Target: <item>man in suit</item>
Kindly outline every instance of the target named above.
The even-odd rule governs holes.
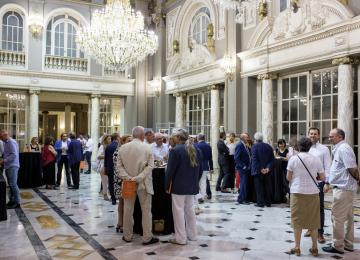
[[[230,174],[230,160],[229,149],[226,145],[224,141],[226,139],[226,135],[225,131],[220,133],[220,138],[217,144],[218,154],[218,160],[220,171],[216,186],[216,191],[220,191],[224,193],[229,193],[231,192],[226,189],[230,187],[231,172]]]
[[[240,186],[239,193],[237,201],[240,204],[250,204],[247,200],[248,194],[249,178],[251,174],[251,154],[249,149],[247,145],[249,139],[250,139],[248,134],[243,132],[240,136],[241,141],[236,145],[235,149],[235,153],[234,157],[235,161],[235,167],[240,173]]]
[[[199,182],[200,191],[197,197],[199,200],[199,202],[202,202],[207,194],[207,186],[208,180],[207,175],[213,171],[213,167],[212,152],[211,146],[207,143],[205,141],[205,135],[200,133],[197,137],[198,142],[196,146],[202,153],[202,170],[203,170],[200,181]],[[211,189],[210,191],[210,199],[211,197]]]
[[[111,140],[112,140],[111,144],[108,145],[105,150],[104,163],[105,172],[108,177],[108,186],[113,206],[114,205],[116,205],[116,199],[114,191],[114,165],[113,156],[119,144],[120,140],[120,135],[117,133],[113,133],[111,136]]]
[[[70,138],[71,142],[69,143],[68,150],[69,166],[70,166],[73,183],[73,187],[69,187],[75,189],[79,189],[79,185],[80,179],[79,181],[80,176],[79,175],[80,161],[82,160],[82,156],[83,152],[82,145],[80,141],[76,139],[76,137],[74,133],[70,133]]]
[[[152,179],[152,170],[154,167],[154,161],[150,146],[144,142],[145,135],[143,127],[139,126],[133,128],[132,133],[134,140],[121,146],[119,150],[118,159],[116,165],[120,178],[124,180],[132,180],[137,182],[137,194],[140,203],[142,214],[142,221],[143,235],[142,237],[143,245],[147,245],[156,243],[160,240],[152,235],[152,215],[151,208],[152,196],[154,193]],[[133,237],[133,214],[136,195],[132,198],[128,199],[124,198],[124,215],[123,219],[124,227],[123,240],[126,242],[131,242]]]
[[[67,185],[69,187],[71,187],[71,180],[69,168],[68,157],[68,147],[70,143],[70,141],[68,138],[66,133],[62,133],[61,135],[61,139],[56,141],[54,147],[57,153],[56,158],[58,170],[57,175],[56,186],[60,186],[61,182],[62,174],[62,170],[65,165],[65,170]]]
[[[251,150],[252,160],[251,166],[252,170],[251,174],[254,176],[254,180],[257,198],[257,205],[255,206],[262,207],[266,206],[271,208],[271,180],[270,175],[273,169],[274,157],[273,149],[270,145],[263,142],[263,137],[262,133],[257,132],[254,136],[256,142],[253,146]]]

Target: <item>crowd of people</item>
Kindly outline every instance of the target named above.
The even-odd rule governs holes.
[[[123,233],[123,240],[130,243],[133,238],[133,216],[136,194],[139,200],[142,212],[143,244],[148,245],[160,241],[152,235],[152,197],[154,193],[152,177],[152,170],[156,167],[165,167],[165,191],[171,196],[175,235],[171,243],[182,245],[197,239],[196,214],[202,213],[199,204],[212,198],[209,176],[214,172],[212,147],[207,143],[205,134],[190,136],[185,129],[174,129],[171,136],[153,132],[137,125],[132,131],[132,135],[104,134],[99,140],[96,162],[92,167],[91,161],[94,142],[89,136],[62,133],[60,139],[56,141],[51,137],[46,137],[43,146],[39,146],[37,138],[33,138],[26,151],[41,152],[44,183],[48,189],[54,189],[61,184],[62,171],[64,170],[68,188],[78,190],[80,181],[80,171],[85,170],[81,165],[85,159],[88,165],[84,174],[90,174],[92,169],[101,175],[100,195],[114,205],[118,204],[118,222],[115,231]],[[343,130],[335,128],[329,134],[329,140],[333,147],[333,161],[328,147],[320,143],[320,130],[312,126],[308,131],[308,136],[296,141],[292,140],[288,149],[285,140],[280,139],[276,149],[263,141],[263,135],[259,132],[255,133],[253,142],[247,133],[240,134],[240,141],[235,140],[237,135],[221,133],[217,144],[219,172],[215,190],[223,193],[238,192],[237,204],[249,205],[251,201],[250,193],[255,193],[255,207],[271,207],[271,176],[274,171],[274,160],[281,160],[281,169],[288,189],[291,212],[291,223],[294,230],[295,247],[290,252],[300,256],[300,245],[302,230],[306,228],[305,237],[311,237],[313,243],[310,252],[314,257],[318,255],[317,243],[325,243],[324,235],[324,193],[328,192],[331,184],[333,191],[332,221],[333,225],[333,243],[329,246],[323,247],[323,251],[343,254],[344,250],[352,251],[354,238],[353,209],[353,199],[359,183],[359,174],[354,153],[350,145],[345,142],[345,134]],[[19,149],[16,141],[9,137],[6,131],[0,130],[0,152],[2,156],[0,164],[5,170],[10,189],[8,208],[20,207],[19,190],[16,183],[19,166]],[[128,187],[133,187],[133,194],[129,195],[130,191]]]

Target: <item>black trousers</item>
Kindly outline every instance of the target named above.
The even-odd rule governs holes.
[[[107,172],[108,180],[108,185],[109,191],[111,198],[112,201],[116,201],[116,199],[114,191],[114,172],[112,171],[107,171],[106,174]]]
[[[319,229],[318,230],[318,234],[324,235],[324,223],[325,219],[324,206],[324,194],[323,190],[325,183],[326,182],[321,182],[317,184],[319,185],[318,186],[321,191],[319,192],[320,202],[320,214],[321,222],[320,220],[321,225]]]
[[[58,163],[57,164],[58,167],[57,178],[56,184],[59,185],[60,185],[62,176],[62,172],[63,166],[65,166],[65,170],[67,185],[70,186],[71,184],[71,179],[69,170],[68,159],[67,155],[61,155],[61,157]]]
[[[77,189],[79,188],[80,174],[79,175],[80,162],[77,162],[70,166],[71,168],[71,173],[73,181],[74,188]]]
[[[229,188],[234,189],[235,183],[235,164],[234,155],[230,155],[229,162]]]
[[[206,193],[208,197],[212,197],[212,194],[209,180],[210,179],[206,178]]]
[[[85,153],[85,158],[87,162],[88,166],[88,172],[91,173],[91,160],[92,152],[88,151],[86,152]]]
[[[254,180],[257,198],[257,203],[259,206],[270,205],[271,205],[271,197],[272,191],[271,186],[272,184],[270,174],[272,174],[271,172],[264,175],[265,174],[259,174],[254,176]]]
[[[231,188],[231,183],[230,185],[231,180],[231,176],[229,166],[230,165],[226,163],[222,164],[219,163],[219,170],[220,170],[216,186],[216,190]]]

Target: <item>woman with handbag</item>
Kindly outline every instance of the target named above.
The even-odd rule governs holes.
[[[291,215],[291,224],[294,231],[295,247],[291,249],[290,253],[300,256],[301,252],[300,248],[300,244],[302,229],[309,229],[311,232],[312,246],[309,250],[313,256],[318,256],[317,239],[317,231],[320,226],[320,209],[319,190],[316,179],[324,180],[324,170],[319,158],[308,153],[312,145],[311,139],[303,137],[298,141],[299,154],[290,158],[287,168],[287,178],[290,183],[291,203],[290,201]]]
[[[53,141],[55,140],[51,137],[46,137],[43,149],[42,150],[42,159],[43,179],[45,186],[46,184],[46,189],[55,189],[55,165],[57,152],[55,150],[53,146]]]

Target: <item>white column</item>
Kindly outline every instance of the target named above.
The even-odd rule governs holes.
[[[65,106],[65,132],[68,133],[71,131],[72,131],[71,126],[71,120],[72,122],[71,113],[71,105],[70,103],[66,103]]]
[[[30,100],[29,127],[29,131],[28,142],[30,143],[32,137],[38,137],[39,135],[38,131],[39,127],[39,119],[38,121],[39,115],[39,98],[40,90],[36,89],[30,89],[29,93],[30,95]]]
[[[212,148],[212,152],[213,158],[214,169],[218,169],[218,156],[217,143],[219,139],[220,129],[219,131],[220,125],[220,95],[219,86],[211,86],[211,117],[210,121],[211,125],[211,129],[210,144]]]
[[[179,127],[185,127],[185,121],[184,123],[185,113],[185,104],[184,100],[185,94],[181,93],[177,93],[174,95],[176,98],[176,112],[175,117],[176,115],[175,122],[175,127],[181,128]]]
[[[337,127],[345,131],[345,139],[348,144],[353,145],[354,138],[353,105],[353,90],[352,81],[353,83],[352,74],[352,64],[356,64],[360,61],[355,58],[349,57],[345,57],[332,60],[333,65],[339,65],[338,68],[338,118]],[[323,133],[325,135],[329,133]]]
[[[91,137],[94,143],[94,145],[92,155],[92,160],[94,161],[96,160],[97,150],[98,150],[97,145],[99,137],[99,121],[100,101],[100,95],[98,94],[92,94],[91,97]]]
[[[272,145],[273,143],[273,89],[272,82],[273,76],[269,74],[262,74],[264,75],[259,75],[258,78],[262,80],[262,96],[261,101],[262,113],[262,123],[261,125],[262,131],[264,138],[264,142],[269,144]]]

